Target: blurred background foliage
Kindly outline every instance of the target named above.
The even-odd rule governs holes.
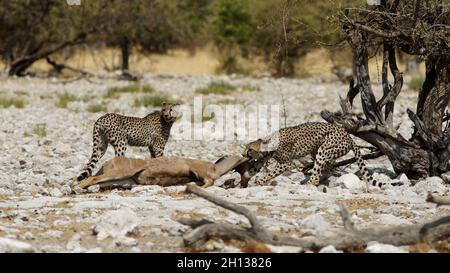
[[[216,73],[252,73],[251,69],[242,65],[247,61],[258,60],[265,65],[266,72],[276,76],[291,76],[298,75],[298,60],[313,50],[319,48],[324,48],[334,63],[339,58],[334,56],[336,52],[345,53],[344,43],[336,45],[343,37],[337,18],[338,10],[343,7],[365,5],[367,1],[357,0],[336,0],[326,1],[304,0],[117,0],[99,0],[93,1],[81,0],[81,5],[68,5],[66,1],[56,0],[8,0],[0,4],[0,56],[5,72],[11,75],[24,75],[35,62],[43,62],[48,58],[56,69],[55,63],[64,63],[83,50],[97,56],[103,51],[112,50],[117,53],[116,62],[112,64],[105,60],[100,61],[106,70],[139,71],[138,67],[130,66],[130,58],[135,55],[148,56],[155,54],[166,54],[172,50],[184,50],[194,57],[199,49],[208,48],[215,52],[218,61]]]

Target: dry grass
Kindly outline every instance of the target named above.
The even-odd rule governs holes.
[[[362,209],[366,209],[369,208],[375,210],[376,210],[382,206],[384,206],[382,205],[388,206],[389,204],[385,202],[372,199],[363,198],[361,199],[352,199],[342,200],[341,202],[346,206],[348,210],[352,211],[358,209],[358,208]]]
[[[103,112],[107,112],[107,107],[105,105],[101,104],[91,104],[87,106],[87,111],[91,113]]]
[[[69,102],[75,101],[78,99],[73,95],[70,94],[66,92],[63,94],[58,96],[58,101],[56,102],[56,106],[60,108],[67,108]]]
[[[158,95],[145,96],[140,98],[136,98],[134,102],[134,106],[137,107],[149,107],[147,106],[160,107],[165,102],[169,102],[170,100],[170,98],[164,95]]]
[[[38,124],[34,127],[33,132],[34,134],[40,137],[45,137],[47,136],[46,125],[47,124]]]
[[[20,98],[16,98],[0,96],[0,107],[5,108],[13,107],[18,108],[24,108],[26,103],[26,102],[24,99]]]
[[[419,77],[415,76],[414,78],[413,76],[408,84],[408,88],[415,91],[419,91],[421,89],[425,79],[424,77]]]
[[[248,83],[247,83],[240,87],[241,90],[245,92],[257,92],[261,91],[261,90],[260,86],[256,85],[252,85]]]
[[[121,87],[112,87],[107,90],[107,92],[104,97],[107,98],[117,98],[123,93],[153,93],[155,90],[152,86],[147,84],[143,85],[139,84],[132,84],[127,86]]]
[[[196,93],[204,95],[214,94],[217,95],[229,95],[233,93],[236,89],[236,87],[228,83],[221,81],[215,81],[210,83],[207,87],[201,88],[196,89]]]

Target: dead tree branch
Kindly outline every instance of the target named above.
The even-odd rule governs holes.
[[[393,1],[385,0],[378,6],[368,7],[367,9],[353,8],[344,9],[341,15],[341,23],[348,42],[353,50],[353,61],[356,73],[357,83],[351,82],[346,99],[340,98],[341,112],[332,113],[328,111],[322,111],[320,116],[328,122],[340,124],[350,133],[368,142],[376,147],[388,157],[396,173],[405,173],[408,177],[417,179],[430,175],[439,175],[450,170],[450,129],[442,124],[446,121],[446,110],[450,101],[450,68],[449,64],[450,56],[448,21],[450,14],[444,4],[417,0],[412,1],[398,0]],[[426,76],[418,97],[417,108],[415,113],[408,109],[408,116],[414,123],[414,133],[408,141],[398,133],[394,123],[394,111],[396,100],[403,87],[403,77],[397,65],[396,50],[418,56],[426,62]],[[383,48],[382,81],[383,97],[376,101],[372,88],[368,66],[369,52],[376,52],[381,44]],[[352,113],[353,100],[359,93],[364,116],[360,117]],[[392,74],[393,84],[389,83],[388,71]],[[430,27],[435,25],[443,25],[443,27]]]
[[[184,242],[185,246],[200,245],[212,237],[218,237],[248,242],[253,240],[268,244],[277,245],[297,246],[306,249],[318,250],[326,246],[331,245],[338,249],[343,249],[366,246],[368,242],[375,241],[382,243],[400,246],[405,245],[415,244],[424,240],[432,242],[450,236],[450,216],[439,219],[430,223],[413,225],[398,226],[380,229],[370,228],[360,230],[356,228],[354,224],[351,220],[350,214],[344,206],[340,205],[340,212],[343,223],[344,229],[336,235],[325,237],[303,239],[289,236],[280,236],[270,233],[262,226],[253,212],[242,206],[232,203],[205,191],[193,184],[189,184],[186,188],[187,193],[192,193],[209,201],[219,206],[230,210],[246,217],[251,224],[250,228],[238,226],[227,223],[215,223],[209,220],[199,219],[194,220],[183,218],[179,220],[180,223],[191,226],[194,230],[184,236]]]
[[[348,159],[337,162],[334,165],[333,163],[333,168],[335,168],[345,166],[356,162],[357,159],[354,157],[349,159]],[[375,152],[368,154],[362,155],[362,158],[365,160],[378,158],[385,155],[380,151],[375,151]],[[304,173],[308,171],[313,168],[314,164],[314,163],[310,162],[312,163],[308,163],[303,166],[302,171]]]
[[[95,76],[95,75],[87,71],[77,68],[72,67],[65,64],[57,63],[49,57],[47,55],[46,59],[47,63],[48,63],[53,66],[57,73],[59,73],[64,69],[66,69],[80,74],[83,76]]]

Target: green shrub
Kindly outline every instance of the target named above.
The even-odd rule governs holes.
[[[226,98],[224,99],[217,100],[213,102],[214,104],[225,105],[231,105],[240,104],[242,103],[237,100],[238,99],[233,98],[233,99]]]
[[[92,113],[103,112],[107,112],[107,107],[105,105],[99,104],[90,104],[89,106],[88,104],[87,111]]]
[[[422,77],[413,77],[410,81],[408,85],[408,87],[409,89],[417,91],[421,89],[425,79]]]
[[[34,127],[33,132],[33,133],[40,137],[46,137],[47,135],[46,128],[46,124],[38,124]]]
[[[257,92],[261,91],[260,86],[256,85],[252,85],[247,83],[248,84],[246,84],[241,87],[242,91],[247,92]]]
[[[62,108],[67,108],[69,102],[75,101],[78,99],[73,95],[70,94],[66,92],[63,94],[58,96],[58,100],[56,104],[57,107]]]
[[[152,86],[147,84],[143,85],[141,85],[137,83],[122,87],[112,87],[107,90],[107,92],[104,97],[107,98],[116,98],[122,93],[151,93],[155,91],[153,87]]]
[[[0,106],[3,108],[8,108],[12,106],[13,106],[17,108],[24,108],[26,103],[22,98],[16,98],[4,97],[0,97]]]
[[[236,87],[230,84],[223,81],[219,81],[215,82],[211,82],[207,87],[201,88],[199,88],[194,92],[205,95],[211,94],[222,95],[228,95],[232,93],[236,90]]]
[[[202,117],[202,122],[206,122],[214,119],[215,118],[215,114],[213,111],[209,116],[205,116],[203,112]]]
[[[136,98],[134,102],[134,106],[137,107],[142,107],[140,106],[146,107],[151,106],[156,107],[163,106],[161,105],[165,102],[167,102],[170,100],[167,96],[163,95],[153,95],[151,96],[145,96],[140,98]]]
[[[198,116],[200,115],[194,115],[197,113],[193,112],[192,111],[190,119],[191,118],[190,122],[193,123],[197,119],[195,118],[202,120],[200,121],[202,122],[206,122],[212,120],[213,120],[217,117],[216,116],[215,112],[212,112],[207,115],[204,110],[205,110],[205,107],[202,107],[201,118],[201,119]]]

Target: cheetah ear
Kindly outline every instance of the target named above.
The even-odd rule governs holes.
[[[163,102],[162,105],[164,107],[165,107],[169,104],[167,102]]]

